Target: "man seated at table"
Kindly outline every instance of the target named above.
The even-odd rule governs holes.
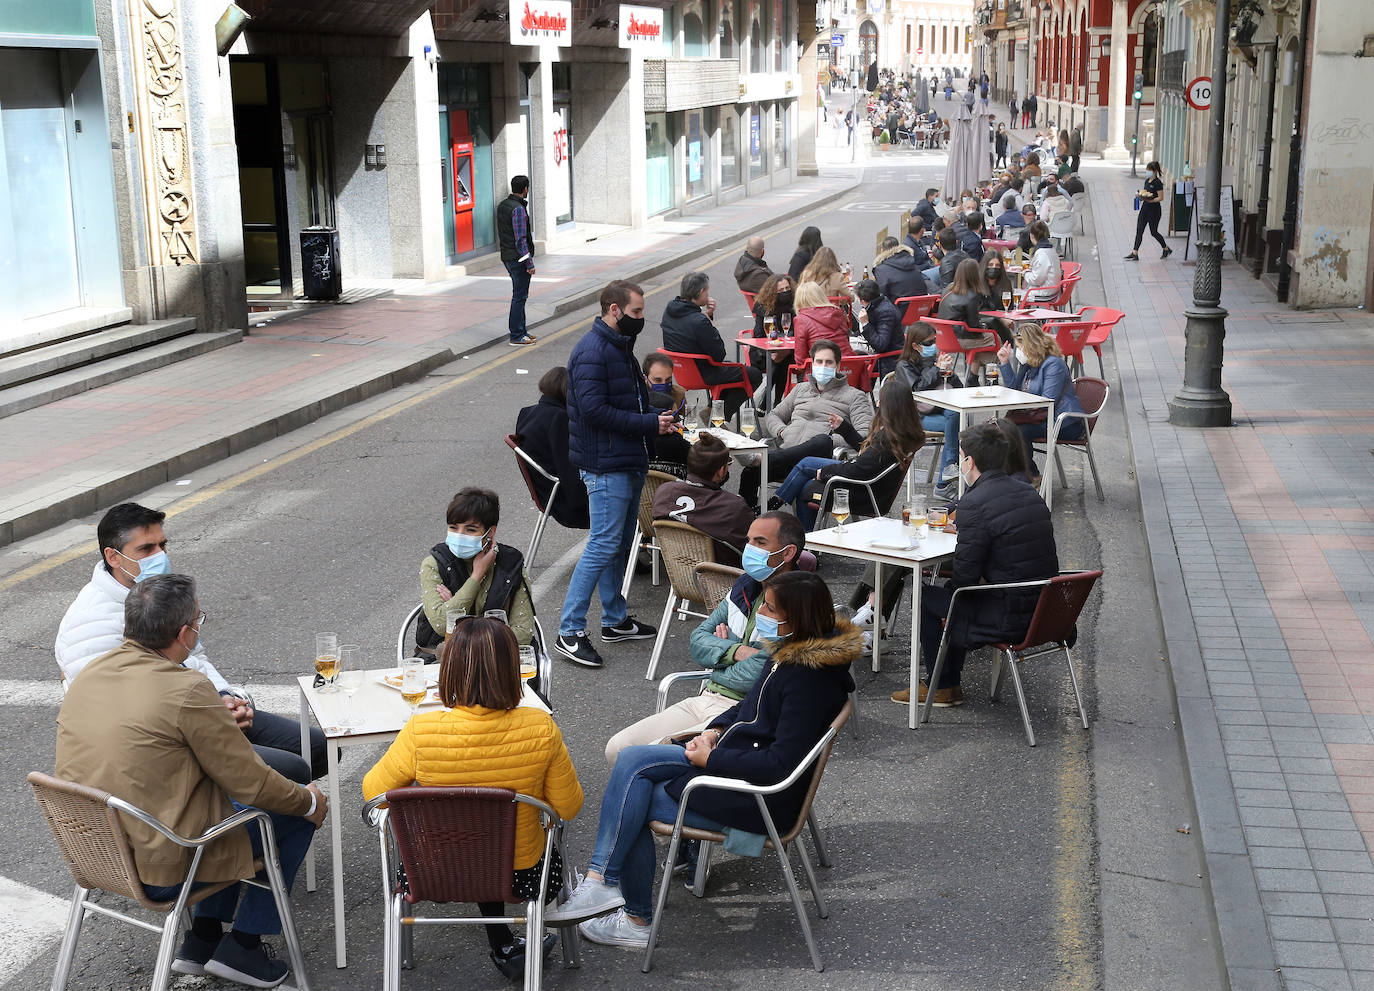
[[[613,766],[619,752],[629,746],[654,744],[680,734],[697,733],[747,695],[770,661],[774,635],[757,624],[759,606],[763,601],[762,582],[775,573],[793,571],[805,546],[805,530],[795,515],[784,511],[771,511],[757,518],[749,527],[743,565],[746,573],[736,580],[728,595],[694,631],[690,639],[690,658],[697,665],[713,672],[703,691],[644,718],[615,734],[606,745],[607,762]]]
[[[906,247],[910,248],[918,269],[923,270],[931,266],[929,251],[933,243],[933,236],[927,232],[925,222],[921,217],[913,216],[907,221],[907,234],[902,243]]]
[[[840,347],[829,339],[815,342],[811,349],[812,375],[792,389],[769,414],[763,424],[763,433],[772,447],[768,459],[769,481],[781,481],[803,457],[831,457],[836,445],[857,451],[873,420],[873,405],[867,394],[848,384],[839,367],[841,356]],[[759,489],[759,467],[750,465],[741,472],[740,495],[752,504],[757,501]]]
[[[670,352],[702,356],[718,362],[726,362],[726,346],[712,320],[717,304],[709,295],[709,278],[705,272],[690,272],[681,279],[679,295],[668,304],[661,320],[663,349]],[[762,380],[762,372],[751,366],[744,366],[743,371],[748,377],[748,388],[743,385],[739,366],[718,367],[699,360],[697,365],[703,381],[709,385],[740,382],[740,387],[726,390],[722,393],[727,418],[732,418],[742,404],[752,396]]]
[[[880,252],[874,260],[872,277],[883,296],[892,301],[905,297],[927,295],[929,291],[913,251],[909,246],[901,244],[892,236],[883,240]]]
[[[1080,194],[1086,190],[1079,174],[1075,172],[1068,175],[1060,182],[1060,189],[1069,197]]]
[[[940,252],[939,266],[925,270],[922,274],[928,285],[939,287],[931,291],[943,292],[952,282],[959,263],[969,258],[968,254],[959,247],[959,237],[952,228],[948,227],[940,231],[937,238]]]
[[[1050,511],[1035,489],[1005,474],[1008,440],[996,423],[987,420],[959,432],[960,468],[968,487],[959,501],[956,519],[957,539],[949,585],[923,587],[920,623],[921,648],[927,673],[932,673],[947,616],[949,644],[932,703],[939,708],[964,704],[960,677],[968,648],[999,642],[1017,643],[1028,629],[1039,595],[1039,589],[980,592],[961,596],[958,608],[949,616],[954,590],[970,586],[1049,579],[1058,573],[1059,566]],[[893,692],[892,700],[906,705],[910,700],[909,689]],[[925,702],[929,685],[922,680],[917,701]]]
[[[971,210],[964,215],[966,231],[960,236],[959,245],[966,255],[976,261],[981,261],[985,250],[982,240],[984,233],[984,214],[979,210]]]
[[[755,514],[743,498],[722,488],[729,477],[731,456],[725,443],[713,435],[702,432],[687,454],[688,475],[684,481],[664,482],[655,492],[653,503],[654,520],[668,520],[689,525],[713,538],[716,562],[737,567]]]
[[[293,783],[267,766],[249,743],[203,670],[190,665],[207,617],[200,607],[192,578],[159,573],[130,588],[122,603],[123,640],[113,649],[91,660],[68,690],[58,715],[55,773],[60,778],[108,792],[145,811],[184,836],[195,838],[247,806],[270,812],[284,881],[289,888],[328,806],[318,786]],[[172,970],[189,975],[208,974],[258,988],[273,988],[285,979],[289,966],[269,953],[261,937],[281,933],[281,922],[271,891],[249,886],[240,901],[236,883],[196,904],[193,921],[174,958]],[[176,899],[194,854],[135,819],[122,817],[145,893],[156,902]],[[254,859],[263,856],[259,827],[254,823],[226,834],[206,847],[195,876],[197,885],[254,877]]]
[[[94,567],[91,580],[81,590],[60,621],[54,652],[69,689],[92,661],[119,646],[126,636],[124,602],[131,589],[146,579],[170,571],[164,522],[167,514],[133,503],[122,503],[108,510],[97,525],[97,540],[102,559]],[[297,721],[257,709],[247,699],[236,693],[208,658],[198,639],[185,664],[207,676],[242,732],[266,764],[292,780],[304,784],[327,773],[326,736],[316,727],[309,728],[310,758],[308,763],[300,756],[301,727]]]
[[[855,288],[863,308],[860,312],[860,332],[873,353],[890,355],[875,362],[875,374],[879,379],[892,371],[898,362],[897,352],[902,350],[905,340],[905,331],[902,325],[902,314],[874,279],[864,279]]]
[[[936,207],[939,192],[939,188],[928,188],[925,192],[924,196],[914,207],[911,212],[912,216],[920,218],[927,230],[933,230],[935,223],[939,216]]]
[[[674,382],[672,360],[660,352],[648,352],[642,363],[642,368],[649,391],[649,402],[655,412],[668,412],[677,413],[684,408],[687,393]],[[687,456],[691,446],[675,431],[650,438],[650,469],[664,472],[685,479],[687,472]]]
[[[773,274],[764,261],[765,243],[763,237],[753,236],[748,239],[746,246],[735,267],[733,275],[739,289],[755,295],[766,280]]]
[[[1008,192],[1002,199],[1001,203],[1003,211],[994,221],[995,225],[1001,228],[1020,228],[1026,226],[1026,220],[1018,209],[1015,192]]]

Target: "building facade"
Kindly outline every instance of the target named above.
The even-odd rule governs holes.
[[[829,24],[830,33],[844,37],[844,45],[831,51],[831,61],[842,70],[866,68],[876,59],[880,69],[888,69],[902,75],[958,70],[964,76],[977,64],[973,30],[973,0],[824,0],[820,6],[822,22]]]

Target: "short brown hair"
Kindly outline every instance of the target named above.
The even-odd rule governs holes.
[[[446,521],[448,526],[457,526],[468,521],[475,521],[488,530],[499,523],[499,498],[495,492],[485,489],[470,487],[461,490],[453,497],[446,511]]]
[[[643,296],[643,290],[638,284],[624,280],[614,280],[607,285],[600,294],[599,300],[601,316],[608,315],[611,305],[618,305],[623,310],[627,308],[632,296],[636,294]]]
[[[827,585],[817,574],[805,571],[777,572],[764,582],[764,588],[773,590],[776,607],[785,617],[792,631],[786,635],[795,641],[827,638],[833,633],[835,622],[834,602]]]
[[[705,480],[712,479],[730,459],[728,447],[717,437],[708,433],[702,433],[688,451],[686,462],[689,473]]]
[[[541,394],[554,399],[566,407],[567,399],[567,370],[565,366],[554,366],[544,373],[538,383],[538,389]]]
[[[470,617],[458,623],[442,649],[438,690],[440,701],[447,707],[470,706],[508,710],[515,708],[520,702],[522,693],[519,672],[519,649],[514,634],[508,625],[496,619]]]

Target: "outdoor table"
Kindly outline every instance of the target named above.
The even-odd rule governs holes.
[[[762,493],[766,498],[768,491],[768,457],[769,447],[762,435],[762,425],[760,421],[756,426],[756,436],[752,438],[722,428],[710,427],[697,428],[697,435],[708,433],[720,439],[726,446],[732,456],[741,457],[756,454],[759,460]]]
[[[984,248],[992,248],[1002,250],[1008,250],[1014,248],[1018,242],[1016,240],[988,238],[983,240]]]
[[[748,347],[762,351],[765,357],[765,376],[764,413],[771,411],[773,391],[771,382],[775,353],[786,352],[789,356],[795,351],[795,337],[788,336],[775,339],[767,338],[736,338],[737,356],[741,363],[745,363],[744,348]]]
[[[310,750],[309,727],[312,713],[327,738],[328,779],[327,789],[332,865],[336,967],[346,967],[345,922],[342,841],[342,807],[339,784],[338,757],[340,748],[391,743],[412,714],[398,691],[380,683],[384,676],[401,674],[400,667],[365,671],[362,685],[351,700],[353,716],[361,721],[361,726],[347,727],[339,725],[348,704],[342,691],[327,694],[313,688],[314,674],[298,676],[300,697],[301,754],[308,762]],[[318,887],[313,842],[306,858],[307,891],[314,891]],[[549,710],[527,684],[522,683],[522,705]],[[438,665],[428,665],[425,672],[437,680]],[[438,703],[425,701],[419,711],[427,711],[438,707]],[[356,804],[349,802],[349,812],[353,811]]]
[[[913,393],[915,400],[960,413],[960,431],[970,426],[972,413],[995,414],[1011,410],[1044,408],[1048,417],[1053,415],[1054,400],[1041,396],[998,385],[921,391]],[[958,492],[962,496],[966,486],[960,473]],[[1042,478],[1047,479],[1053,478],[1053,472],[1047,469]],[[1048,482],[1042,482],[1042,497],[1047,490]]]
[[[872,657],[872,671],[880,672],[880,648],[883,619],[881,596],[883,565],[914,569],[912,599],[912,624],[910,642],[910,684],[909,729],[916,729],[920,655],[921,575],[925,566],[935,566],[953,557],[957,540],[955,534],[932,529],[925,537],[919,537],[920,528],[905,527],[899,519],[876,518],[848,523],[841,534],[836,532],[834,527],[807,534],[807,549],[874,563],[874,631]],[[898,546],[874,546],[878,544]]]
[[[980,315],[998,317],[1009,320],[1014,323],[1029,322],[1065,321],[1073,316],[1060,311],[1041,307],[1030,309],[1016,309],[1001,311],[980,311]]]

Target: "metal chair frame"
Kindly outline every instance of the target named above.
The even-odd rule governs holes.
[[[966,586],[954,591],[936,659],[928,679],[929,690],[921,711],[920,723],[928,723],[935,693],[932,687],[938,685],[949,644],[949,617],[953,617],[963,595],[1002,590],[1040,588],[1041,593],[1025,637],[1020,644],[1012,645],[1003,643],[991,644],[997,652],[991,678],[990,698],[996,702],[1005,673],[1004,664],[1010,669],[1026,736],[1030,746],[1035,747],[1036,743],[1020,673],[1017,667],[1025,660],[1057,650],[1062,651],[1069,673],[1079,715],[1085,730],[1089,729],[1089,722],[1066,636],[1053,639],[1041,637],[1032,640],[1039,622],[1046,621],[1042,617],[1053,588],[1067,584],[1086,582],[1088,587],[1078,604],[1064,620],[1070,630],[1074,627],[1091,587],[1103,574],[1101,570],[1064,572],[1053,578],[1032,581]]]
[[[692,778],[684,788],[674,823],[650,822],[652,832],[670,837],[666,864],[675,864],[678,848],[684,837],[702,842],[698,871],[700,875],[702,861],[709,863],[710,844],[724,843],[725,834],[685,826],[684,819],[692,793],[703,788],[753,795],[768,834],[765,846],[771,846],[777,855],[794,909],[801,927],[816,971],[823,972],[824,967],[789,860],[789,845],[797,849],[820,918],[828,918],[829,910],[819,888],[817,877],[803,842],[795,842],[809,824],[821,866],[829,866],[830,861],[812,816],[813,804],[824,770],[838,733],[852,714],[854,706],[852,696],[845,703],[821,738],[785,779],[771,786],[755,785],[740,780],[709,775]],[[789,788],[814,766],[815,771],[798,817],[783,839],[763,799]],[[641,970],[646,974],[651,970],[653,953],[661,927],[673,878],[669,870],[660,883],[655,912]]]
[[[27,778],[76,882],[69,916],[52,982],[51,991],[62,991],[67,986],[86,912],[99,913],[161,936],[150,988],[154,991],[167,990],[180,923],[191,906],[239,882],[272,891],[296,985],[302,991],[310,991],[304,958],[291,911],[289,893],[281,871],[275,834],[269,814],[261,809],[247,808],[213,826],[196,838],[182,837],[146,811],[104,791],[33,771]],[[64,842],[65,828],[80,824],[56,820],[57,811],[49,806],[50,794],[60,792],[64,801],[74,798],[141,822],[178,846],[193,850],[190,867],[175,901],[155,902],[143,893],[131,846],[118,815],[109,815],[108,824],[115,855],[132,887],[126,891],[82,885],[84,871],[72,862]],[[192,888],[206,846],[235,829],[256,823],[261,836],[263,855],[260,865],[268,880],[246,879],[212,883],[194,892]],[[90,900],[92,890],[102,890],[128,898],[147,910],[166,913],[161,927]],[[88,830],[81,839],[89,849],[94,835]]]
[[[823,517],[827,510],[833,490],[839,486],[844,486],[862,488],[867,494],[873,507],[879,516],[884,515],[890,504],[885,508],[881,506],[873,491],[872,486],[894,471],[903,471],[901,464],[895,461],[870,479],[861,479],[833,476],[825,480],[818,506],[817,523]]]
[[[651,583],[656,588],[660,583],[661,550],[652,532],[652,502],[659,484],[679,480],[667,473],[651,469],[647,473],[641,491],[635,529],[630,545],[625,572],[622,579],[621,590],[622,597],[628,597],[633,577],[641,540],[646,534],[651,538],[647,547],[650,553]]]
[[[1084,413],[1065,412],[1056,417],[1048,432],[1044,450],[1047,462],[1052,455],[1055,463],[1053,471],[1047,464],[1045,477],[1042,481],[1041,493],[1047,505],[1052,508],[1053,492],[1050,476],[1052,472],[1057,471],[1061,486],[1067,488],[1067,479],[1060,455],[1060,447],[1081,448],[1086,457],[1099,501],[1105,501],[1104,491],[1100,481],[1091,444],[1091,437],[1100,416],[1106,407],[1110,392],[1110,386],[1103,378],[1082,377],[1073,381],[1076,394],[1080,389],[1080,385],[1101,388],[1101,400],[1094,410],[1089,411],[1080,399],[1080,405],[1084,405]],[[1084,421],[1084,432],[1081,438],[1059,440],[1058,435],[1067,420],[1076,419]]]
[[[413,969],[413,927],[421,925],[483,925],[487,924],[526,925],[526,954],[524,982],[525,991],[537,991],[542,985],[543,962],[542,933],[545,925],[543,897],[525,902],[526,914],[501,917],[437,917],[423,918],[403,913],[407,904],[408,878],[402,864],[388,806],[394,795],[422,790],[418,786],[394,790],[369,800],[361,810],[364,823],[377,829],[380,847],[384,900],[383,957],[383,991],[400,991],[400,969]],[[422,788],[426,792],[460,792],[464,794],[438,797],[509,797],[512,802],[535,807],[546,835],[539,889],[541,895],[546,891],[553,850],[557,849],[564,863],[563,885],[559,898],[561,903],[572,891],[571,865],[563,852],[565,822],[548,803],[525,794],[498,788]],[[559,926],[566,970],[580,967],[579,941],[575,923]]]
[[[693,574],[690,588],[680,584],[675,574],[676,561],[665,547],[673,541],[664,538],[664,534],[680,530],[703,539],[707,550],[706,561],[696,563],[714,563],[714,539],[695,527],[672,520],[655,520],[653,524],[655,536],[664,553],[665,566],[668,573],[669,589],[645,677],[647,681],[653,680],[666,642],[668,626],[675,610],[679,620],[685,621],[688,617],[705,618],[710,612],[700,612],[687,608],[688,604],[705,605],[705,600]]]
[[[519,446],[517,436],[513,434],[505,436],[505,442],[515,454],[530,496],[540,513],[530,539],[525,555],[526,568],[533,571],[535,558],[561,484],[561,480],[535,461],[532,457]],[[552,484],[552,489],[542,505],[530,471],[536,472],[539,476]]]
[[[537,666],[536,687],[542,689],[540,693],[546,701],[552,701],[551,683],[554,666],[547,645],[547,639],[539,619],[535,615],[532,643],[535,649]],[[398,632],[396,660],[398,667],[418,656],[430,664],[431,658],[407,653],[407,644],[413,640],[410,630],[423,612],[424,606],[421,602],[408,613]]]

